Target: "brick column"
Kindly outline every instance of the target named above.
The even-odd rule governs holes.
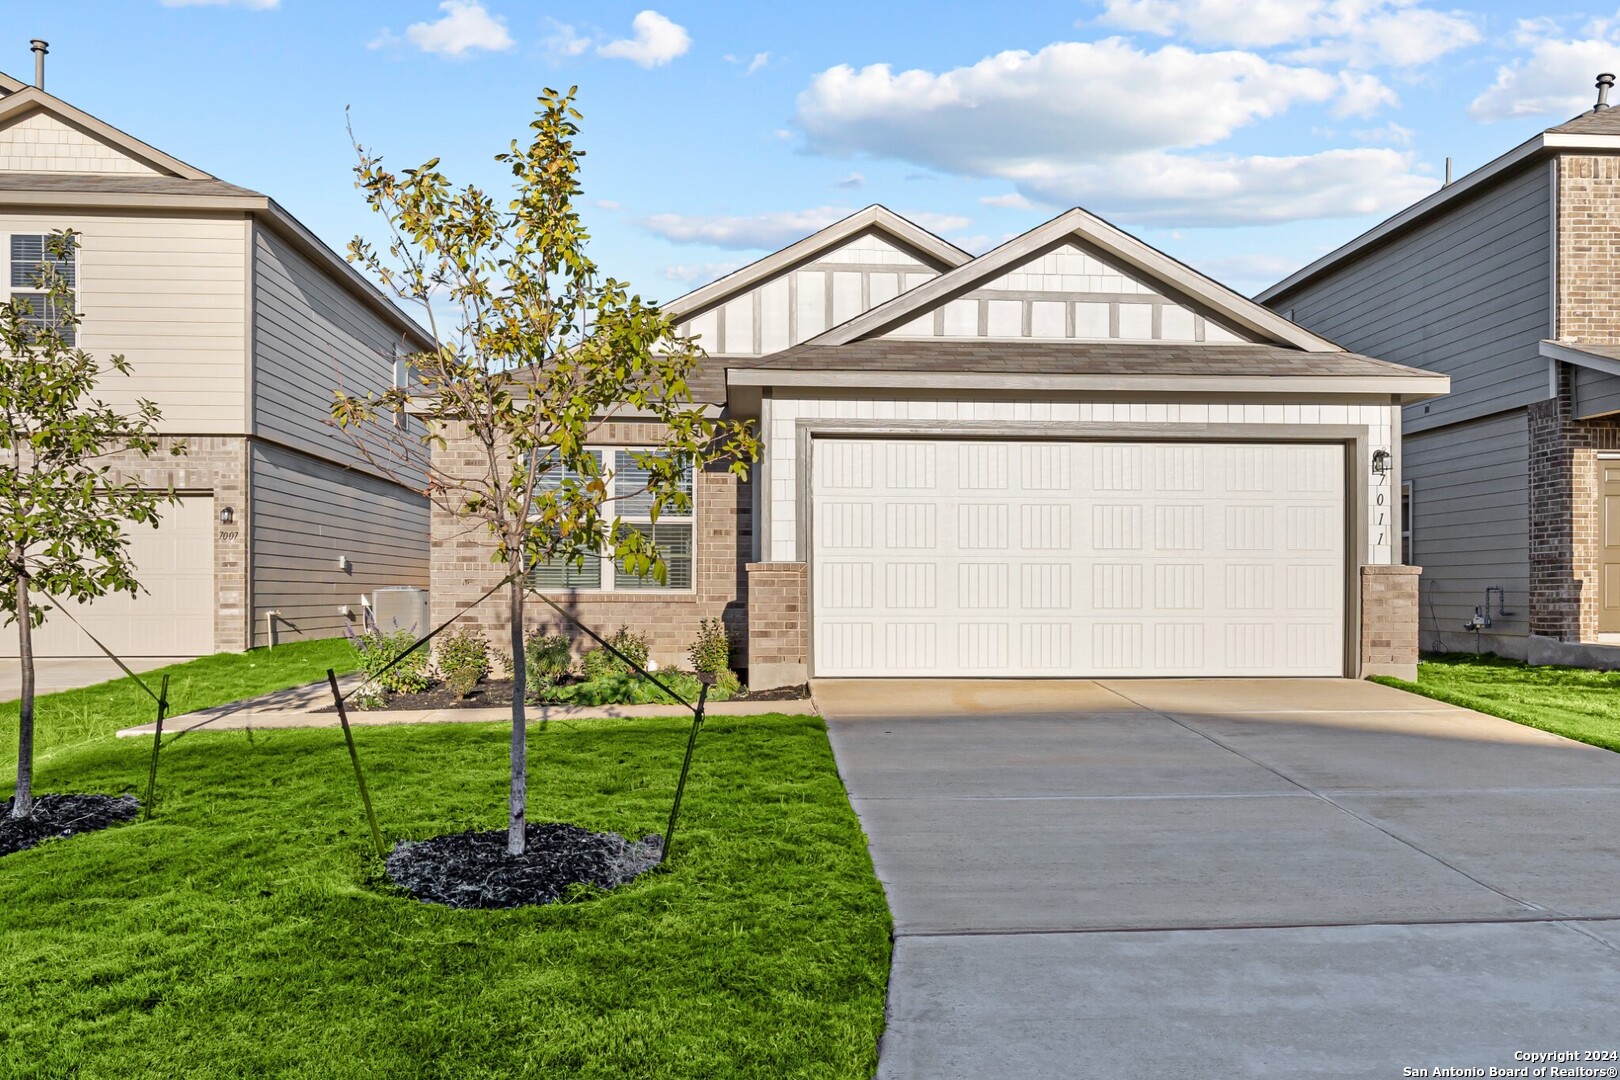
[[[748,681],[751,689],[763,690],[803,683],[808,677],[809,612],[806,564],[797,562],[747,564],[748,629],[747,633]]]
[[[1598,586],[1600,543],[1598,451],[1620,450],[1620,423],[1613,418],[1575,419],[1568,368],[1559,371],[1558,396],[1529,406],[1530,589],[1528,621],[1531,634],[1571,643],[1596,640],[1600,606]]]
[[[1383,675],[1412,680],[1416,678],[1419,652],[1419,588],[1421,568],[1403,565],[1366,565],[1361,567],[1361,627],[1360,652],[1361,676]]]

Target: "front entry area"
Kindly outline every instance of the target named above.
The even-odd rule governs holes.
[[[1344,676],[1347,584],[1346,447],[1338,443],[1026,440],[826,437],[811,440],[810,570],[813,624],[812,672],[820,677]]]

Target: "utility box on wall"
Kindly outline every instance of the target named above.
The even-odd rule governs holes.
[[[387,587],[374,590],[371,601],[372,617],[375,628],[386,634],[408,629],[418,638],[429,631],[429,591],[418,587]]]

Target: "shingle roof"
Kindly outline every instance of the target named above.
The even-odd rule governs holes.
[[[191,179],[168,176],[74,174],[0,171],[0,191],[37,191],[70,193],[137,194],[264,198],[260,193],[215,179]]]
[[[1565,123],[1546,129],[1550,132],[1565,134],[1608,135],[1620,135],[1620,109],[1610,108],[1598,111],[1589,110]]]
[[[726,367],[773,370],[1064,375],[1405,376],[1427,376],[1428,372],[1348,352],[1312,352],[1271,345],[1144,344],[1075,342],[916,340],[877,339],[827,347],[802,345],[759,359],[727,358]]]

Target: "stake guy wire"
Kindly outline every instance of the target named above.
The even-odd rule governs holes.
[[[625,654],[573,615],[542,594],[535,594],[537,598],[629,667],[639,673],[693,713],[693,721],[659,859],[660,867],[668,862],[681,804],[698,733],[704,721],[709,685],[707,681],[702,683],[698,702],[694,705]]]

